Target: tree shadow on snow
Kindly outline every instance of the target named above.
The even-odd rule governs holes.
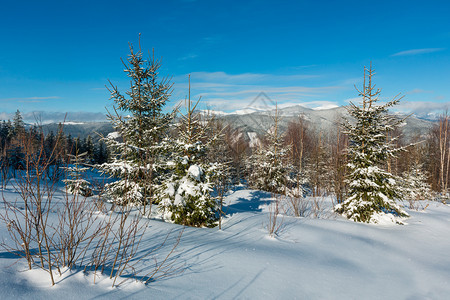
[[[227,205],[224,209],[227,215],[231,215],[235,213],[242,212],[262,212],[262,206],[266,206],[270,204],[272,200],[271,201],[271,196],[269,192],[259,191],[255,190],[250,192],[249,196],[244,198],[240,196],[233,204]]]
[[[0,252],[0,259],[17,259],[24,258],[25,256],[25,252],[22,250],[7,250],[3,252]],[[29,250],[31,255],[37,255],[38,253],[38,249],[36,248],[34,248]]]

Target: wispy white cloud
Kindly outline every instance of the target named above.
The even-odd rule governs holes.
[[[34,123],[43,123],[41,124],[64,122],[93,122],[106,121],[106,117],[104,113],[86,112],[81,111],[79,112],[59,112],[37,111],[30,112],[26,112],[21,114],[25,122],[33,124]],[[0,120],[6,120],[14,118],[14,113],[0,112]]]
[[[284,68],[284,69],[289,70],[303,70],[307,68],[312,68],[318,66],[314,64],[310,64],[312,65],[306,65],[292,66]]]
[[[177,59],[180,60],[181,60],[181,61],[194,59],[198,57],[198,54],[193,53],[189,53],[191,54],[188,54]]]
[[[27,102],[40,102],[46,100],[62,99],[58,96],[49,96],[47,97],[30,97],[6,98],[0,99],[0,101],[10,101]]]
[[[423,48],[421,49],[412,49],[398,52],[391,55],[392,57],[397,56],[410,56],[423,54],[437,52],[445,50],[445,48]]]
[[[343,102],[347,104],[353,103],[353,104],[357,105],[362,101],[362,97],[355,97],[353,98],[345,99]]]
[[[319,75],[311,74],[280,75],[257,73],[228,74],[224,72],[192,72],[191,75],[191,80],[194,81],[196,80],[202,82],[231,83],[235,84],[246,85],[264,82],[284,82],[288,81],[289,82],[320,77]]]
[[[283,98],[289,98],[301,95],[306,96],[313,96],[320,93],[324,93],[339,88],[334,86],[326,87],[304,87],[298,86],[282,87],[260,86],[256,86],[250,89],[245,89],[237,91],[217,92],[205,92],[200,94],[204,97],[213,96],[230,97],[246,95],[256,95],[263,91],[267,94],[278,95],[283,95]]]
[[[22,103],[41,103],[45,101],[43,100],[17,100],[17,102]]]
[[[418,113],[422,114],[434,112],[441,112],[446,110],[450,108],[450,103],[448,102],[442,102],[420,101],[404,101],[399,103],[396,107],[397,110],[400,110],[406,112]]]
[[[323,97],[331,92],[343,88],[340,86],[316,86],[309,81],[321,76],[313,74],[276,75],[272,74],[254,73],[228,74],[224,72],[195,72],[191,74],[191,98],[196,99],[201,96],[204,101],[211,109],[227,111],[236,110],[245,108],[253,102],[262,91],[275,102],[276,101],[280,104],[288,103],[292,105],[296,104],[307,103],[312,106],[314,101],[321,101]],[[176,85],[175,90],[187,91],[187,75],[174,77]],[[178,98],[183,100],[184,96],[179,94]]]
[[[426,93],[424,94],[434,93],[434,91],[430,91],[417,88],[414,89],[410,91],[409,91],[405,93],[409,95],[416,94],[421,94]]]
[[[361,77],[355,77],[353,78],[347,78],[340,81],[340,84],[344,86],[351,87],[357,86],[357,87],[363,82],[363,78]]]
[[[450,109],[450,102],[436,101],[409,101],[403,100],[397,105],[391,108],[390,107],[390,111],[398,113],[405,115],[413,114],[421,118],[432,119],[446,111]],[[352,103],[358,105],[361,103],[362,99],[361,97],[356,97],[354,98],[350,98],[343,101],[347,104]],[[392,99],[386,98],[382,98],[380,100],[383,104]]]

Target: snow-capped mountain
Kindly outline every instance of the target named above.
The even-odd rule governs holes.
[[[347,109],[343,106],[327,109],[313,109],[298,105],[278,109],[281,118],[279,126],[282,130],[287,128],[289,122],[296,119],[301,116],[306,120],[310,128],[320,132],[335,131],[336,125],[342,122],[342,117],[348,116]],[[265,110],[260,109],[256,110],[241,110],[234,112],[226,113],[211,111],[217,118],[221,119],[231,124],[235,127],[242,129],[245,133],[252,132],[260,134],[264,134],[273,124],[273,118],[275,111],[272,107]],[[83,138],[90,134],[95,139],[100,139],[98,133],[104,136],[113,131],[112,125],[108,122],[88,122],[84,123],[78,122],[66,122],[64,126],[64,132],[75,137],[79,136]],[[426,134],[436,120],[433,116],[422,116],[412,115],[407,118],[403,127],[403,133],[406,137],[411,138],[418,135],[422,136]],[[53,123],[44,125],[43,126],[45,134],[52,131],[56,134],[58,130],[58,124]],[[399,118],[405,118],[404,114],[397,114]]]
[[[335,131],[336,126],[341,123],[343,117],[348,117],[348,113],[346,107],[337,107],[329,109],[313,109],[298,105],[277,109],[281,118],[279,125],[282,130],[286,128],[290,122],[301,116],[306,120],[310,128],[319,132],[330,132]],[[256,132],[263,135],[273,124],[273,117],[275,113],[274,109],[270,108],[265,111],[259,111],[245,114],[231,113],[224,115],[218,115],[218,117],[227,121],[234,126],[239,128],[246,132]],[[434,122],[430,119],[420,118],[414,115],[410,115],[405,121],[405,125],[402,127],[404,136],[408,138],[412,138],[416,136],[424,136],[432,126]],[[399,118],[406,118],[405,114],[397,114]]]

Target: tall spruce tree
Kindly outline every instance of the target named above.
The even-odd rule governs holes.
[[[144,205],[144,213],[147,204],[152,204],[154,191],[155,176],[154,172],[159,150],[158,144],[161,140],[174,116],[175,112],[164,114],[163,109],[169,99],[172,88],[171,82],[167,78],[159,79],[160,60],[155,60],[154,55],[148,59],[144,59],[140,44],[137,52],[130,43],[130,53],[126,62],[122,60],[126,73],[130,80],[130,89],[123,94],[110,82],[111,99],[115,102],[114,110],[108,113],[108,117],[116,130],[104,139],[112,156],[112,161],[101,165],[101,170],[106,173],[117,178],[115,182],[106,185],[106,193],[116,202],[122,204],[133,204]]]
[[[401,223],[401,217],[406,217],[407,215],[394,200],[400,196],[398,186],[394,176],[381,168],[383,163],[403,149],[394,148],[395,139],[387,139],[388,133],[405,120],[399,120],[388,114],[388,109],[397,104],[402,99],[397,97],[383,105],[377,105],[381,89],[375,89],[372,79],[375,73],[373,69],[364,67],[364,81],[362,91],[357,89],[362,100],[361,105],[350,104],[348,111],[353,120],[345,120],[344,126],[349,137],[348,162],[348,175],[347,180],[348,186],[347,197],[344,202],[336,206],[335,210],[350,219],[358,222],[379,223],[382,219],[395,222]]]

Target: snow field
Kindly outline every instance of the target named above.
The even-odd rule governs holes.
[[[63,297],[67,299],[116,298],[139,299],[145,298],[162,299],[377,299],[447,299],[450,289],[449,281],[450,275],[450,206],[431,201],[425,211],[406,210],[410,215],[406,225],[376,225],[356,223],[331,214],[326,219],[283,217],[283,229],[273,238],[269,238],[266,227],[268,220],[269,206],[273,199],[269,193],[252,190],[241,189],[230,193],[225,200],[227,214],[221,232],[216,228],[186,228],[174,255],[177,265],[183,268],[184,272],[145,285],[131,281],[112,289],[110,279],[103,276],[97,277],[94,285],[93,275],[74,270],[66,270],[61,277],[56,278],[57,284],[52,288],[47,274],[41,270],[26,271],[25,261],[18,261],[13,254],[0,250],[0,298],[5,299],[54,299]],[[170,231],[174,231],[165,246],[157,253],[159,257],[168,252],[182,226],[161,222],[155,215],[142,241],[141,252],[153,246]],[[9,187],[4,193],[4,198],[12,200],[18,195]],[[6,225],[0,224],[0,234],[3,240],[7,238]],[[142,261],[144,268],[152,263],[151,259]],[[331,199],[325,199],[325,204],[331,208]]]

